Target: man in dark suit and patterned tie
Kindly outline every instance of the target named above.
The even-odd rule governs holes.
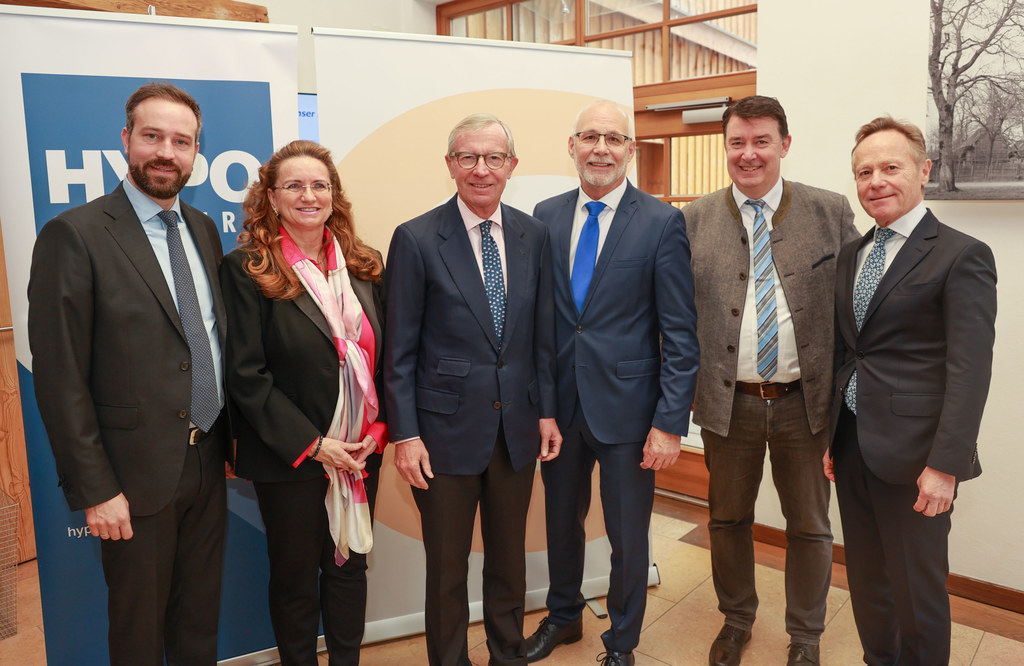
[[[817,664],[831,572],[832,538],[828,515],[829,485],[816,468],[827,445],[833,345],[832,298],[836,260],[842,245],[857,236],[851,207],[844,196],[781,178],[781,162],[792,144],[785,112],[776,99],[752,95],[727,108],[723,120],[727,165],[733,184],[685,207],[693,256],[701,358],[693,420],[701,426],[709,484],[709,526],[713,579],[725,624],[710,648],[709,663],[713,666],[739,665],[743,647],[750,639],[758,603],[755,585],[752,527],[766,449],[770,452],[772,475],[786,521],[786,629],[791,639],[787,664]]]
[[[37,401],[55,458],[61,486],[72,510],[84,509],[90,532],[100,537],[103,568],[108,588],[109,647],[111,664],[215,664],[217,655],[217,632],[226,512],[224,463],[228,438],[226,419],[221,416],[223,401],[221,355],[225,315],[216,273],[222,246],[212,219],[177,198],[192,172],[201,126],[200,108],[191,96],[170,84],[145,84],[128,99],[122,138],[130,170],[116,191],[61,214],[42,227],[35,245],[30,273],[28,326]]]
[[[653,504],[655,471],[672,465],[680,453],[680,436],[687,432],[699,355],[685,222],[681,211],[637,190],[625,177],[636,148],[630,112],[604,99],[587,105],[578,116],[567,147],[580,175],[580,187],[537,204],[534,214],[550,228],[555,292],[558,399],[558,424],[565,438],[559,459],[541,464],[546,498],[546,525],[550,586],[546,601],[549,614],[526,643],[529,662],[545,659],[558,645],[581,639],[584,602],[581,592],[585,545],[584,520],[590,507],[592,470],[598,462],[605,526],[612,549],[607,606],[612,626],[601,635],[606,650],[597,658],[606,666],[633,665],[645,610],[649,563],[649,525]]]
[[[511,129],[494,116],[476,113],[464,119],[450,132],[446,162],[458,192],[448,202],[404,224],[395,230],[388,256],[384,376],[389,429],[399,473],[411,486],[420,512],[426,558],[425,626],[429,664],[468,666],[467,628],[469,619],[467,576],[475,514],[479,505],[484,548],[483,611],[491,664],[525,664],[522,635],[525,598],[525,525],[537,459],[550,460],[557,456],[561,440],[555,420],[551,271],[548,232],[536,219],[499,201],[517,161]]]
[[[931,167],[921,131],[913,125],[882,116],[859,128],[852,160],[860,203],[876,223],[864,237],[844,247],[839,257],[835,293],[836,315],[836,348],[831,447],[824,459],[825,474],[835,481],[844,536],[847,572],[854,615],[867,664],[949,664],[951,623],[946,581],[948,573],[948,536],[958,483],[980,475],[976,443],[990,383],[996,310],[996,272],[993,254],[987,244],[940,223],[922,202]]]

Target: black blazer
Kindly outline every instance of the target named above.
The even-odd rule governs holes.
[[[852,300],[858,249],[873,239],[872,232],[844,247],[838,258],[836,284],[836,378],[832,411],[833,442],[844,389],[855,367],[858,371],[857,434],[864,461],[874,474],[888,483],[914,484],[926,465],[964,481],[980,475],[976,441],[990,383],[996,309],[996,272],[993,254],[986,244],[940,223],[929,211],[910,235],[881,280],[867,310],[861,331],[856,329]]]
[[[239,249],[224,257],[220,273],[229,324],[232,331],[225,348],[225,374],[233,435],[237,440],[235,457],[236,473],[243,478],[262,482],[291,481],[314,478],[324,474],[322,463],[305,459],[296,469],[292,465],[318,436],[328,432],[338,397],[338,355],[325,317],[308,294],[303,293],[294,300],[267,299],[243,268],[245,250]],[[375,340],[374,378],[381,407],[377,420],[384,423],[384,395],[381,383],[382,369],[384,294],[383,282],[373,283],[355,278],[350,272],[351,284],[373,329]]]
[[[172,295],[147,236],[121,185],[114,192],[65,212],[43,226],[34,247],[28,292],[29,310],[28,323],[36,398],[55,458],[60,483],[71,510],[87,509],[124,492],[132,515],[153,515],[166,505],[178,484],[186,457],[191,395],[190,353]],[[216,226],[207,215],[181,202],[183,216],[201,256],[210,284],[222,347],[225,339],[225,312],[216,272],[222,248]]]

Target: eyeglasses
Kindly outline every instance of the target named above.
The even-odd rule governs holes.
[[[495,170],[502,168],[511,156],[507,153],[496,152],[484,154],[479,154],[468,152],[451,152],[447,157],[455,159],[459,166],[465,169],[472,169],[476,167],[482,157],[485,165],[490,169]]]
[[[602,136],[604,137],[606,145],[613,148],[618,148],[623,146],[633,138],[617,133],[601,133],[586,131],[584,132],[578,132],[574,134],[577,140],[583,145],[592,146],[597,144]]]
[[[279,187],[270,187],[269,190],[283,190],[293,195],[300,195],[308,188],[313,195],[322,195],[331,191],[331,184],[323,182],[315,182],[310,184],[304,185],[297,183],[290,183],[287,185]]]

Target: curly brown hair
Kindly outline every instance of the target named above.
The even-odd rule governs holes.
[[[379,283],[384,269],[379,253],[361,241],[355,233],[350,203],[345,194],[329,150],[314,142],[297,139],[279,149],[259,170],[259,178],[250,188],[243,205],[245,220],[238,239],[240,246],[248,255],[243,264],[247,273],[252,277],[266,297],[292,300],[304,291],[296,275],[286,263],[281,248],[280,220],[274,211],[267,193],[276,181],[282,162],[295,157],[310,157],[323,163],[328,170],[332,195],[332,212],[325,225],[338,241],[346,261],[348,270],[361,279]]]

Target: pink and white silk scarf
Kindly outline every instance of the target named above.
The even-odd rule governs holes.
[[[327,437],[348,442],[360,442],[363,422],[374,423],[379,411],[378,399],[370,370],[371,360],[367,352],[358,345],[363,318],[362,307],[352,288],[345,260],[337,240],[331,236],[326,248],[327,277],[299,248],[282,228],[281,248],[285,259],[328,322],[339,357],[339,396]],[[353,473],[325,464],[329,485],[325,501],[331,533],[336,545],[335,560],[339,566],[349,559],[349,550],[366,554],[372,547],[372,526],[362,472]]]

